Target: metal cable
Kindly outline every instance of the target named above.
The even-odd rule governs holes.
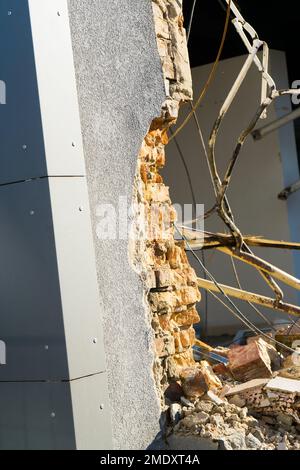
[[[201,143],[205,156],[208,168],[211,173],[208,154],[206,147],[202,131],[196,111],[192,109],[194,119],[198,132]],[[275,329],[271,321],[255,306],[250,302],[247,301],[247,304],[275,331]],[[241,288],[240,280],[239,280],[235,262],[231,255],[231,261],[234,273],[238,286]],[[202,256],[202,260],[203,262],[204,255],[203,250],[201,250]],[[177,142],[178,149],[180,147],[175,137],[175,142]],[[181,155],[182,153],[182,158],[184,159],[183,153],[180,148]],[[192,186],[191,178],[189,178],[190,183]],[[206,274],[203,278],[207,279]],[[209,301],[206,300],[206,306]],[[206,293],[206,299],[207,299],[207,291]],[[207,325],[205,327],[207,330]],[[187,165],[184,166],[187,168]],[[204,264],[205,266],[205,259]]]
[[[190,173],[186,160],[176,137],[173,139],[179,154],[185,170],[187,176],[190,189],[192,197],[194,208],[195,214],[196,212],[197,205],[196,201],[196,198],[194,190]],[[204,336],[206,336],[207,332],[208,307],[208,294],[209,293],[205,292],[205,301],[204,322]],[[205,256],[204,252],[202,251],[201,250],[203,264],[206,265]],[[207,279],[205,270],[203,270],[203,275],[205,279]]]
[[[276,331],[276,329],[271,321],[251,302],[247,301],[247,303],[271,328],[274,331]],[[241,291],[242,289],[242,287],[237,270],[236,264],[234,259],[233,256],[230,256],[230,258],[233,270],[237,285],[238,286]]]
[[[253,324],[241,311],[227,295],[214,277],[204,265],[200,259],[190,245],[188,241],[184,235],[179,230],[176,224],[174,224],[177,231],[181,236],[186,243],[189,249],[202,268],[205,270],[208,276],[215,285],[220,292],[226,299],[230,303],[231,308],[216,295],[212,292],[208,290],[212,296],[216,298],[221,303],[237,318],[251,330],[257,334],[278,345],[290,352],[300,355],[299,352],[287,346],[266,334]]]
[[[198,0],[194,0],[193,2],[191,14],[188,27],[187,30],[187,42],[189,42],[190,35],[192,27],[193,20],[194,16],[195,8],[197,1]]]

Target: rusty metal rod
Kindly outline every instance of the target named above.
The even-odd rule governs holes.
[[[300,291],[300,280],[280,269],[274,266],[270,263],[265,261],[257,256],[247,253],[241,251],[239,252],[227,247],[217,247],[217,250],[234,257],[254,267],[260,271],[262,271],[266,273],[285,284],[290,286]]]
[[[281,302],[278,303],[275,299],[272,299],[268,297],[235,288],[226,285],[220,284],[219,285],[226,295],[245,301],[257,304],[267,308],[273,309],[277,311],[281,311],[287,314],[295,315],[300,317],[300,307],[285,303]],[[199,278],[198,277],[197,282],[199,287],[210,291],[219,293],[219,290],[214,283],[214,282]]]
[[[221,246],[234,246],[234,240],[233,236],[229,234],[219,233],[214,233],[206,231],[197,230],[193,229],[193,230],[188,227],[183,226],[182,231],[188,240],[195,249],[203,248],[204,249],[208,249],[215,248]],[[260,236],[246,235],[244,238],[245,243],[250,246],[263,247],[276,248],[287,249],[300,250],[300,243],[296,242],[289,242],[282,240],[274,240],[265,238]]]

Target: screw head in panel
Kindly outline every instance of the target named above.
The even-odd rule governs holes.
[[[55,412],[51,412],[51,415],[50,413],[51,418],[55,418],[56,417],[56,413]]]

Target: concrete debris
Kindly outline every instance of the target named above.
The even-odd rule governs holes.
[[[245,383],[234,386],[229,388],[225,395],[226,396],[228,397],[234,395],[241,395],[246,393],[247,392],[257,392],[261,390],[269,381],[269,379],[254,379]]]
[[[183,395],[180,399],[181,402],[184,406],[194,408],[194,404],[186,398]]]
[[[224,402],[225,401],[220,398],[214,393],[210,390],[207,392],[207,397],[216,404],[219,405],[223,404]]]
[[[273,426],[268,424],[261,419],[257,419],[250,415],[246,407],[242,408],[224,401],[222,404],[218,405],[206,400],[200,399],[196,399],[194,410],[183,408],[183,418],[173,427],[173,435],[177,438],[190,437],[194,439],[197,437],[202,440],[200,441],[203,449],[203,439],[207,439],[207,448],[211,448],[211,443],[218,444],[218,449],[223,450],[274,450],[285,447],[288,450],[300,450],[299,433],[295,430],[288,430],[282,427],[282,422],[275,421]]]
[[[300,366],[296,367],[293,366],[288,368],[283,369],[278,372],[278,376],[293,379],[300,380]]]
[[[246,404],[246,400],[241,397],[238,395],[233,395],[233,396],[229,398],[229,403],[232,404],[233,404],[239,407],[244,407]]]
[[[281,392],[292,393],[296,393],[299,397],[300,393],[300,381],[298,380],[289,379],[280,377],[277,377],[268,382],[266,386],[267,391],[268,390],[275,390]]]
[[[266,342],[262,338],[258,338],[254,341],[250,341],[246,346],[232,347],[224,354],[228,355],[229,365],[224,373],[224,367],[212,366],[206,361],[199,362],[197,367],[182,368],[180,376],[181,385],[184,394],[194,406],[188,406],[181,398],[182,408],[181,418],[177,424],[172,427],[173,437],[179,440],[198,437],[200,447],[210,449],[214,445],[223,450],[300,450],[300,380],[282,375],[291,374],[298,370],[293,358],[284,360],[284,366],[291,366],[278,371],[280,357],[274,347]]]
[[[176,403],[172,403],[169,409],[170,415],[171,423],[176,424],[178,423],[182,415],[182,406]]]

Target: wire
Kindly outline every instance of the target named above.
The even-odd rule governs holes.
[[[251,302],[247,301],[247,303],[263,320],[270,326],[273,331],[276,331],[276,329],[271,321]],[[232,266],[237,285],[238,286],[241,291],[242,289],[242,287],[237,270],[236,264],[234,260],[233,256],[230,256]]]
[[[209,87],[214,79],[219,62],[224,46],[229,26],[231,11],[231,0],[229,0],[224,28],[222,37],[220,45],[215,62],[214,63],[208,78],[196,102],[193,106],[193,109],[188,115],[180,126],[176,130],[170,138],[169,141],[170,141],[182,130],[192,117],[193,113],[198,107],[202,101],[206,94]]]
[[[225,13],[227,9],[228,8],[224,5],[223,0],[218,0],[218,2],[223,10],[224,10]]]
[[[194,205],[196,208],[196,200],[191,178],[186,161],[175,136],[180,132],[193,115],[197,128],[205,155],[210,170],[209,159],[203,137],[202,131],[195,111],[205,95],[210,84],[214,77],[217,67],[224,45],[228,29],[231,10],[231,0],[229,0],[228,5],[226,19],[221,43],[217,57],[207,81],[195,105],[190,104],[191,106],[191,111],[180,127],[174,132],[169,140],[175,139],[175,143],[186,171],[190,186]],[[203,251],[201,251],[203,258],[202,263],[190,246],[191,251],[202,267],[205,277],[205,279],[207,274],[212,279],[216,286],[233,307],[235,312],[222,301],[221,299],[211,292],[210,293],[222,303],[249,328],[268,338],[269,340],[270,336],[266,335],[258,328],[242,313],[225,293],[211,274],[210,274],[205,265],[205,260]],[[254,305],[249,302],[247,302],[261,318],[274,329],[272,324]],[[193,19],[196,2],[196,0],[194,0],[188,30],[187,37],[189,41]],[[233,258],[231,256],[231,261],[238,286],[241,288],[241,286],[237,271]],[[285,346],[275,340],[272,340],[289,350],[294,352],[294,350]],[[207,307],[207,300],[206,302],[206,309]]]
[[[210,172],[210,168],[209,159],[202,131],[196,112],[192,109],[194,119],[198,132],[203,150],[205,155],[208,168]],[[276,331],[271,321],[254,305],[250,302],[247,302],[248,305],[275,331]],[[232,256],[230,256],[233,269],[237,284],[241,290],[241,286],[237,271],[235,262]],[[188,171],[187,164],[186,164],[183,153],[181,150],[176,137],[175,138],[175,142],[185,166],[187,173]],[[207,310],[205,316],[205,320],[204,329],[206,335],[207,333]],[[188,176],[191,189],[193,195],[194,192],[190,175]],[[203,264],[206,265],[205,260],[205,256],[203,250],[201,250]],[[208,306],[207,292],[205,290],[205,305]],[[203,270],[204,274],[204,278],[207,279],[205,271]]]
[[[293,353],[300,354],[299,352],[289,347],[266,334],[253,324],[241,311],[227,295],[214,277],[209,271],[203,264],[200,259],[190,245],[188,241],[184,235],[179,230],[176,224],[174,224],[177,231],[185,241],[189,249],[202,268],[205,270],[208,276],[228,302],[230,303],[231,307],[230,307],[216,295],[212,292],[208,290],[210,294],[226,307],[229,311],[245,325],[251,330],[263,337],[274,343],[279,345],[283,348]]]
[[[197,1],[198,0],[194,0],[193,2],[191,14],[188,27],[187,30],[187,42],[189,42],[190,35],[192,27],[193,20],[194,16],[195,8]]]
[[[179,154],[185,170],[187,177],[192,197],[194,208],[195,213],[197,208],[196,198],[194,190],[190,173],[186,160],[176,137],[173,139]],[[209,293],[205,292],[205,302],[204,323],[204,336],[206,336],[207,332],[208,307],[208,294]],[[206,264],[205,257],[205,255],[203,251],[201,251],[202,257],[202,261],[204,265]],[[203,274],[205,279],[207,279],[205,270],[203,270]],[[170,128],[170,132],[172,133],[172,131]]]
[[[185,171],[188,181],[192,197],[194,208],[195,206],[195,211],[197,206],[196,202],[196,198],[192,182],[191,177],[191,175],[189,171],[188,166],[183,153],[177,139],[175,138],[174,137],[174,142],[175,144],[179,155],[185,170]],[[171,135],[173,135],[173,132],[170,128]]]
[[[196,199],[191,177],[186,160],[176,137],[175,136],[174,141],[180,156],[186,172],[189,183],[193,201],[195,207],[196,209]],[[206,159],[208,169],[210,169],[208,154],[206,148],[201,127],[197,116],[196,111],[192,110],[193,115],[200,139],[201,143]],[[263,319],[265,323],[269,325],[275,332],[276,330],[271,321],[254,305],[251,302],[247,301],[247,304],[256,312],[259,317]],[[205,289],[205,311],[203,331],[205,337],[207,335],[208,321],[208,293]],[[234,273],[238,287],[241,289],[241,284],[238,275],[235,262],[232,256],[230,257]],[[202,262],[206,268],[205,254],[202,249],[201,251]],[[203,269],[204,279],[207,279],[206,271]]]

